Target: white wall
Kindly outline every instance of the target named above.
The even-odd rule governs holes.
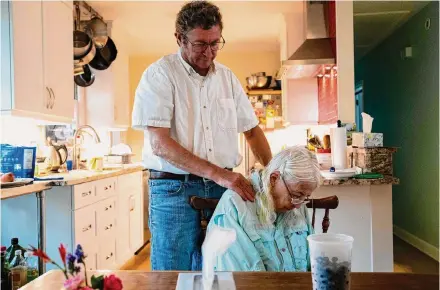
[[[287,121],[293,124],[318,124],[318,84],[316,78],[303,78],[301,79],[287,79]]]
[[[338,119],[345,123],[355,123],[355,109],[354,86],[354,47],[353,24],[353,1],[336,1],[336,37],[337,55],[338,77],[337,87],[338,95]]]

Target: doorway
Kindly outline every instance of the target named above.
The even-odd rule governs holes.
[[[358,132],[362,132],[363,131],[362,124],[362,117],[361,113],[362,113],[364,109],[363,102],[363,81],[359,81],[355,86],[355,117],[356,127]]]

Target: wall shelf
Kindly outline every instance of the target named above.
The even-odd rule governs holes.
[[[262,95],[280,95],[282,94],[282,90],[248,90],[247,93],[247,95],[251,96]]]

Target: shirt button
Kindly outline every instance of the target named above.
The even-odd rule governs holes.
[[[206,127],[207,130],[209,130],[209,127]]]
[[[282,248],[282,252],[285,252],[286,249],[284,248]]]
[[[213,150],[209,149],[209,153],[210,152]]]
[[[202,107],[206,109],[206,106],[204,106]]]

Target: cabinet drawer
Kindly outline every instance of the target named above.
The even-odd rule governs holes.
[[[76,185],[73,187],[74,195],[74,209],[78,209],[96,202],[97,198],[96,193],[95,186],[93,182],[88,182],[90,183],[79,184],[81,185]]]
[[[96,251],[96,243],[97,245],[96,238],[96,211],[94,206],[90,206],[79,209],[74,212],[75,228],[74,227],[75,235],[75,246],[80,243],[83,247],[85,252],[92,252]]]
[[[142,171],[137,172],[124,175],[118,176],[118,184],[119,192],[122,194],[128,194],[139,191],[139,192],[142,191]]]
[[[115,190],[116,182],[117,178],[109,178],[105,179],[99,180],[95,182],[96,188],[96,193],[97,197],[99,200],[112,196],[116,194],[116,188]]]
[[[107,238],[108,237],[115,237],[116,227],[116,208],[115,210],[116,202],[116,197],[112,197],[101,201],[97,203],[97,234],[99,238],[103,237]],[[105,239],[102,241],[105,242]]]
[[[97,253],[95,252],[93,253],[87,253],[87,257],[85,261],[86,263],[86,270],[89,271],[95,271],[97,268]]]
[[[100,243],[100,248],[98,254],[98,270],[111,270],[116,268],[116,252],[115,254],[116,245],[115,247],[116,242],[115,238],[111,239],[107,239],[107,240]]]

